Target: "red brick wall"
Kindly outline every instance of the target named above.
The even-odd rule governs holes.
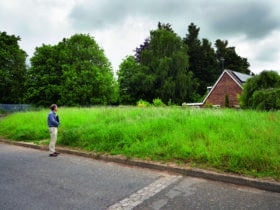
[[[226,95],[228,95],[230,108],[231,107],[238,106],[239,104],[237,97],[241,94],[242,90],[242,88],[226,73],[225,73],[218,83],[215,88],[212,92],[208,97],[208,98],[205,105],[204,103],[204,107],[207,103],[209,104],[216,105],[220,105],[221,107],[225,107],[225,99]]]

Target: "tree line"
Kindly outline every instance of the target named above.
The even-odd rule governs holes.
[[[134,103],[141,98],[151,102],[155,98],[160,98],[165,104],[170,103],[180,104],[187,101],[200,101],[205,94],[207,86],[213,85],[221,73],[222,68],[234,69],[236,71],[244,73],[250,73],[248,60],[236,54],[235,47],[229,47],[227,41],[215,40],[215,50],[210,41],[205,38],[201,40],[199,38],[199,28],[192,23],[188,27],[188,32],[184,38],[179,37],[173,30],[170,24],[165,24],[159,23],[157,29],[150,32],[149,38],[144,41],[144,43],[137,48],[134,56],[128,56],[121,64],[118,72],[120,97],[120,102],[126,104]]]
[[[36,47],[34,55],[30,58],[30,66],[26,65],[27,54],[19,46],[20,37],[13,35],[9,35],[5,32],[0,32],[0,103],[29,103],[36,106],[45,106],[55,102],[64,106],[82,106],[116,104],[135,104],[140,100],[151,102],[156,98],[160,99],[166,104],[180,104],[184,102],[199,101],[206,94],[206,87],[214,83],[224,68],[248,74],[252,73],[249,69],[250,64],[247,60],[236,53],[235,47],[229,46],[228,41],[217,39],[213,47],[211,42],[207,38],[199,39],[200,28],[191,23],[188,27],[185,37],[181,38],[175,33],[170,24],[158,23],[157,29],[151,30],[149,36],[140,46],[135,48],[135,54],[125,57],[119,67],[116,79],[113,73],[112,65],[94,38],[87,34],[76,34],[68,38],[64,38],[55,45],[44,45]]]

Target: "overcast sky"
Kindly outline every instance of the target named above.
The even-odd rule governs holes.
[[[55,45],[63,39],[78,33],[90,34],[104,50],[115,71],[123,59],[128,55],[133,55],[135,48],[142,44],[149,35],[150,30],[157,29],[157,22],[170,23],[174,31],[181,37],[185,37],[189,26],[192,21],[200,30],[200,39],[205,38],[209,39],[214,46],[215,39],[228,40],[230,46],[234,46],[239,55],[248,59],[251,71],[258,73],[264,70],[275,70],[280,72],[280,0],[274,0],[162,0],[0,0],[0,31],[21,37],[20,46],[31,58],[36,48],[46,44]]]

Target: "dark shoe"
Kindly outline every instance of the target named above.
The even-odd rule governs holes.
[[[48,156],[52,157],[57,157],[57,154],[53,153]]]
[[[57,152],[52,153],[58,155],[61,153]]]

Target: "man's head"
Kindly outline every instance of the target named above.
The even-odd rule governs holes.
[[[56,104],[52,104],[50,107],[51,110],[53,111],[57,111],[57,105]]]

